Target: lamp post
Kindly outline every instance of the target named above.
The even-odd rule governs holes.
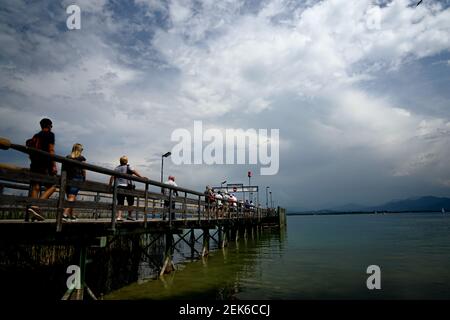
[[[252,172],[250,171],[248,171],[249,187],[250,189],[251,183]],[[253,197],[253,193],[251,192],[250,191],[249,198],[250,198],[249,201],[252,201]]]
[[[268,189],[271,187],[267,186],[266,187],[266,208],[270,207],[268,205]]]
[[[270,191],[269,193],[270,195],[271,209],[273,209],[273,203],[272,196],[272,192]]]
[[[171,152],[168,152],[162,155],[161,173],[161,183],[163,183],[163,170],[164,162],[164,158],[169,157],[171,154]]]

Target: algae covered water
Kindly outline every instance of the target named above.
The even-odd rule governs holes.
[[[325,216],[288,216],[287,231],[266,230],[257,237],[242,238],[237,242],[231,242],[227,248],[214,250],[208,258],[179,264],[176,271],[160,279],[137,282],[109,294],[105,299],[450,299],[450,216],[436,213],[381,214]],[[372,264],[381,268],[381,290],[368,290],[366,283],[368,277],[367,268]]]

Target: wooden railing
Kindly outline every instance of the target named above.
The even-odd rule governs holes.
[[[181,217],[185,219],[189,214],[199,220],[203,219],[219,218],[236,219],[245,217],[250,218],[260,218],[274,213],[269,210],[261,208],[246,211],[242,203],[235,207],[229,206],[226,210],[218,208],[215,203],[206,205],[204,193],[180,187],[169,185],[150,179],[133,176],[102,167],[69,159],[58,155],[52,155],[43,151],[12,143],[8,139],[0,138],[0,149],[6,150],[11,149],[30,155],[38,155],[62,164],[61,174],[57,176],[51,176],[34,173],[26,169],[15,168],[6,168],[0,169],[0,185],[1,189],[7,188],[15,190],[29,190],[28,196],[18,195],[10,195],[0,194],[0,205],[34,205],[52,207],[56,207],[56,231],[61,232],[63,223],[63,213],[65,208],[104,210],[111,212],[111,229],[115,230],[117,221],[116,214],[118,210],[135,210],[137,218],[139,212],[143,212],[144,220],[146,226],[149,213],[159,213],[162,220],[166,221],[165,217],[167,213],[167,223],[172,226],[172,217],[181,212]],[[76,181],[68,180],[65,168],[69,165],[100,174],[134,181],[140,188],[129,190],[118,188],[117,179],[115,179],[112,187],[107,184],[94,181]],[[29,197],[31,181],[55,185],[59,188],[57,199],[37,199]],[[70,202],[65,199],[65,191],[67,186],[72,186],[80,189],[84,195],[93,197],[94,201],[78,201]],[[137,206],[121,206],[117,204],[117,194],[138,198]],[[168,189],[168,197],[160,192],[162,188]],[[164,201],[169,201],[168,207],[164,207],[160,204]],[[143,199],[143,207],[140,206],[140,199]],[[102,203],[101,198],[109,200]],[[175,191],[179,196],[174,196]]]

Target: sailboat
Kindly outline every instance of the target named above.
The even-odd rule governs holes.
[[[442,214],[445,214],[446,212],[444,208],[441,209]]]

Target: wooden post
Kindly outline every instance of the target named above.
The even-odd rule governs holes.
[[[135,217],[136,221],[140,220],[139,219],[139,212],[140,202],[140,198],[138,195],[137,200],[137,207]]]
[[[223,237],[221,247],[223,248],[227,246],[228,244],[229,235],[228,234],[228,229],[224,227],[223,228]]]
[[[169,273],[174,270],[174,267],[172,259],[173,253],[173,235],[170,233],[166,233],[165,250],[165,257],[163,266],[160,273],[160,277],[162,277],[165,273]]]
[[[152,219],[155,219],[155,199],[152,199]]]
[[[147,223],[148,205],[148,183],[146,183],[145,186],[145,192],[144,209],[144,226],[145,228],[147,227]]]
[[[209,253],[209,239],[210,235],[209,233],[209,229],[203,229],[203,244],[202,257],[204,257],[208,255]]]
[[[115,231],[116,218],[117,210],[117,180],[118,179],[114,178],[113,190],[112,205],[111,224],[111,230]]]
[[[169,216],[169,226],[173,225],[172,224],[172,197],[173,191],[174,190],[170,189],[169,194],[169,208],[168,212]]]
[[[219,224],[218,229],[218,243],[219,247],[222,247],[222,228]]]
[[[85,245],[83,244],[80,249],[80,263],[79,261],[80,267],[80,283],[81,287],[78,291],[78,300],[83,300],[84,298],[85,279],[86,269],[86,262],[87,250]]]
[[[201,196],[198,196],[198,220],[200,223],[201,215]]]
[[[24,217],[24,221],[27,222],[29,221],[29,214],[27,208],[28,210],[28,206],[26,206],[25,209]],[[30,182],[28,191],[28,195],[29,199],[31,197],[32,189],[32,185]]]
[[[98,191],[94,197],[94,201],[96,204],[97,205],[99,203],[100,199],[100,192],[99,193]],[[96,208],[94,210],[94,218],[97,219],[98,219],[99,215],[98,214],[98,209],[96,205]]]
[[[241,204],[240,209],[239,217],[243,218],[241,217],[243,217],[245,213],[244,208],[244,204],[245,202]]]
[[[60,181],[59,196],[57,208],[56,225],[56,232],[61,232],[62,230],[62,220],[64,211],[64,207],[65,193],[66,183],[67,173],[65,169],[63,169],[61,173]]]
[[[195,229],[193,228],[192,227],[190,236],[190,240],[189,243],[190,241],[191,253],[191,258],[194,258],[195,254]]]
[[[184,219],[188,218],[187,217],[187,192],[184,193],[184,198],[183,211]]]
[[[211,218],[210,205],[205,195],[205,200],[206,204],[205,204],[203,209],[206,213],[208,222]]]

